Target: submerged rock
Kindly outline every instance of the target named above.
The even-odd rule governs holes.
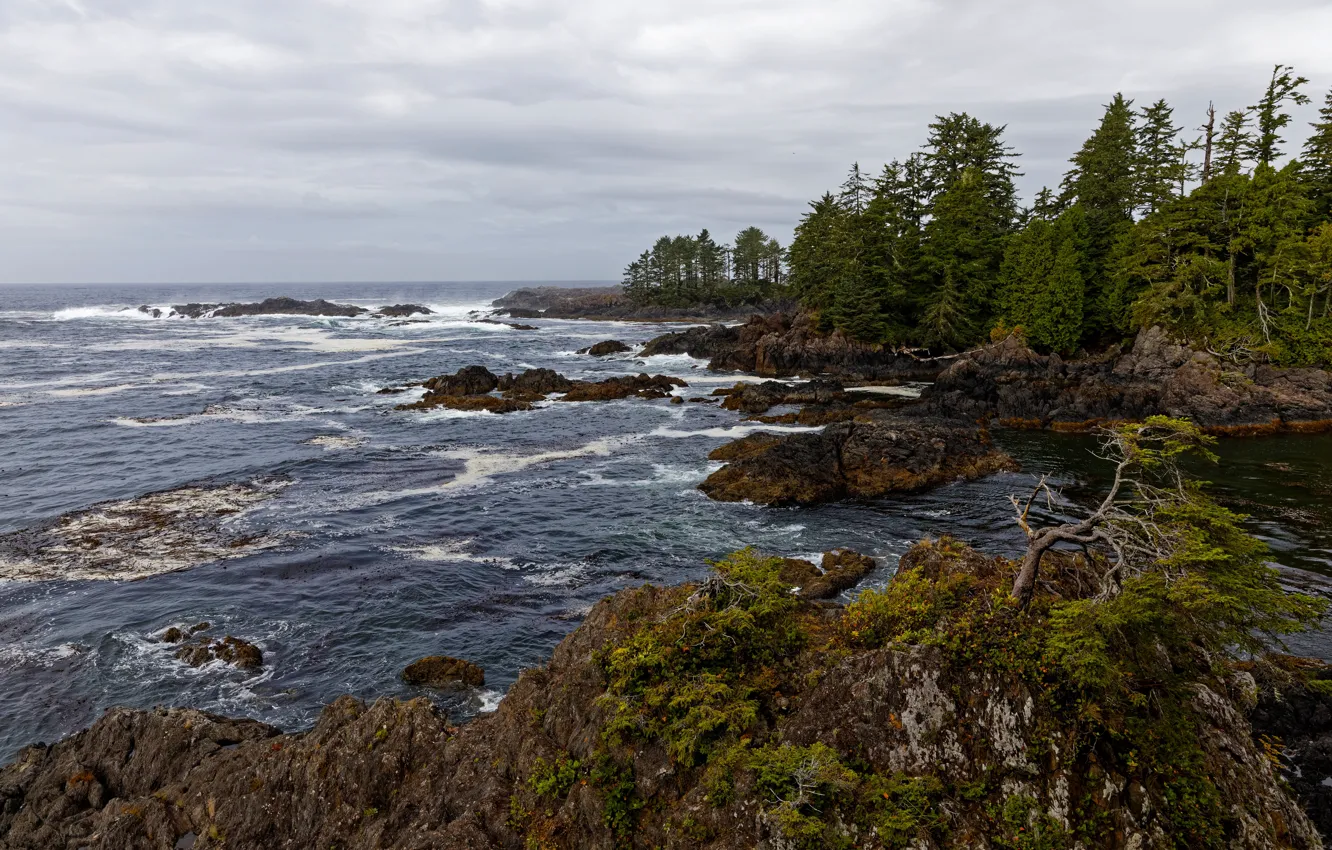
[[[631,347],[617,340],[607,340],[580,350],[576,353],[599,357],[632,351]]]
[[[28,529],[0,535],[0,580],[114,580],[135,579],[189,568],[210,562],[238,558],[279,545],[283,538],[276,533],[246,532],[236,527],[235,520],[279,495],[291,482],[285,479],[267,479],[249,483],[203,484],[153,493],[122,501],[104,502]]]
[[[429,656],[412,663],[403,670],[402,677],[408,684],[435,689],[444,689],[460,686],[481,687],[485,681],[483,668],[470,662],[448,656]]]
[[[182,646],[174,653],[177,659],[184,661],[192,667],[200,667],[214,660],[219,660],[243,670],[257,670],[263,667],[263,652],[255,645],[242,639],[228,635],[219,640],[205,638],[197,643]]]
[[[958,479],[972,479],[1017,468],[1014,460],[994,447],[985,431],[974,426],[951,421],[903,418],[836,423],[817,433],[798,433],[779,436],[759,432],[717,449],[709,457],[729,463],[707,478],[699,487],[710,498],[721,501],[749,501],[767,505],[810,504],[857,497],[874,498],[897,492],[911,492]]]

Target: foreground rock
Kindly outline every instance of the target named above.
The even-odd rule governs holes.
[[[1042,428],[1070,431],[1088,430],[1108,421],[1142,418],[1156,414],[1190,418],[1214,433],[1236,435],[1325,430],[1332,427],[1332,373],[1317,368],[1281,368],[1258,364],[1239,366],[1214,355],[1173,343],[1159,327],[1141,332],[1128,352],[1115,349],[1097,356],[1068,361],[1035,353],[1016,337],[967,353],[955,361],[922,396],[922,404],[932,412],[971,419],[990,418],[1007,427]]]
[[[483,668],[467,661],[447,656],[429,656],[412,663],[403,671],[402,678],[408,684],[435,689],[447,689],[461,686],[470,687],[481,687],[485,681]]]
[[[717,449],[709,457],[728,463],[701,483],[699,489],[715,501],[746,501],[768,505],[812,504],[851,498],[873,498],[900,492],[910,492],[961,479],[971,479],[1018,468],[1012,458],[995,448],[984,430],[964,423],[923,418],[891,418],[837,423],[820,432],[776,435],[759,432]]]
[[[752,306],[730,307],[702,304],[678,308],[653,305],[637,305],[626,298],[620,286],[579,288],[541,287],[517,289],[491,303],[497,313],[519,319],[525,318],[588,319],[650,321],[727,321],[743,318],[753,313],[768,313],[792,308],[790,302],[768,302]]]
[[[666,334],[648,342],[639,355],[682,354],[710,360],[709,369],[724,371],[743,371],[766,377],[827,376],[849,381],[930,381],[949,364],[945,361],[921,359],[877,345],[860,343],[838,333],[824,334],[818,331],[807,314],[783,314],[752,316],[745,324],[737,326],[715,325]]]
[[[419,401],[397,406],[401,410],[416,410],[440,407],[462,410],[482,410],[498,414],[533,409],[533,403],[553,394],[563,394],[558,401],[603,401],[635,397],[647,399],[669,398],[676,387],[687,387],[686,383],[679,379],[661,375],[653,376],[646,375],[615,377],[598,382],[573,381],[549,369],[529,369],[517,375],[507,374],[498,377],[482,366],[468,366],[451,375],[441,375],[423,382],[428,393]]]
[[[253,303],[208,304],[194,303],[172,307],[172,316],[191,318],[218,318],[269,315],[294,315],[344,317],[355,317],[369,312],[366,308],[350,305],[340,305],[321,299],[306,301],[283,297],[276,297]]]
[[[607,340],[581,350],[576,353],[599,357],[612,355],[618,353],[623,353],[632,351],[631,347],[617,340]]]
[[[1298,802],[1289,796],[1243,712],[1243,675],[1191,682],[1194,698],[1181,706],[1193,726],[1200,764],[1180,764],[1178,774],[1154,773],[1090,719],[999,656],[991,663],[967,642],[949,650],[947,621],[922,620],[918,640],[870,648],[844,643],[843,609],[801,602],[761,636],[800,629],[806,640],[774,651],[771,666],[719,654],[711,665],[716,706],[744,708],[732,732],[713,732],[697,762],[645,726],[623,723],[606,665],[609,655],[627,648],[661,653],[644,635],[673,635],[684,658],[706,650],[705,635],[681,630],[715,586],[631,589],[598,603],[545,667],[523,673],[495,712],[456,729],[424,699],[365,704],[347,696],[330,703],[310,732],[296,734],[188,709],[110,710],[89,729],[57,744],[26,748],[0,774],[0,845],[10,850],[146,850],[291,847],[354,850],[667,847],[719,850],[843,847],[890,848],[1000,847],[1165,850],[1201,833],[1235,850],[1320,847],[1319,837]],[[983,601],[1012,564],[940,544],[923,544],[902,559],[903,572]],[[742,702],[733,701],[727,675],[745,686]],[[677,724],[687,717],[688,704],[670,708]]]

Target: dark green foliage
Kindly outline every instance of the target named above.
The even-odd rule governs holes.
[[[887,166],[874,182],[856,164],[839,192],[816,200],[798,227],[789,253],[793,294],[817,316],[821,327],[864,341],[937,350],[958,349],[984,342],[996,326],[1020,326],[1036,347],[1065,354],[1121,341],[1147,326],[1162,324],[1177,337],[1241,362],[1258,360],[1287,365],[1332,364],[1332,293],[1321,226],[1332,219],[1332,93],[1304,148],[1305,160],[1274,166],[1281,154],[1281,132],[1292,120],[1290,107],[1308,102],[1299,89],[1306,81],[1279,64],[1257,105],[1228,113],[1217,126],[1213,109],[1203,129],[1208,143],[1181,139],[1169,104],[1161,100],[1135,113],[1132,101],[1117,94],[1107,106],[1097,129],[1072,159],[1058,197],[1044,189],[1027,212],[1016,209],[1014,155],[1002,139],[1004,129],[958,113],[936,118],[923,150]],[[1195,152],[1205,147],[1211,158],[1205,176]]]
[[[626,293],[635,303],[680,307],[699,305],[737,305],[754,303],[783,295],[785,253],[780,245],[757,228],[751,227],[737,233],[733,246],[718,245],[705,228],[697,237],[682,236],[670,237],[664,236],[625,269],[622,285]]]
[[[538,758],[533,762],[528,781],[529,786],[540,796],[555,799],[559,799],[565,797],[579,776],[580,762],[562,754],[549,764],[544,758]]]

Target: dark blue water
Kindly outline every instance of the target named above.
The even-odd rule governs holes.
[[[576,379],[650,371],[682,376],[697,396],[734,381],[687,357],[591,359],[573,352],[605,338],[641,343],[664,329],[648,324],[538,321],[534,333],[475,322],[468,315],[516,284],[226,287],[0,287],[0,534],[25,529],[98,503],[191,485],[281,481],[277,496],[227,521],[231,531],[274,543],[223,561],[159,560],[155,573],[139,580],[68,580],[59,573],[0,582],[0,760],[27,742],[56,739],[91,722],[108,705],[188,705],[300,728],[338,694],[416,696],[397,676],[408,662],[438,652],[474,660],[487,670],[486,690],[437,699],[459,718],[491,708],[522,668],[540,663],[598,597],[644,581],[672,583],[702,575],[706,561],[746,545],[801,556],[845,545],[884,559],[875,583],[887,580],[894,558],[921,537],[949,532],[995,551],[1015,553],[1021,542],[1006,497],[1029,486],[1028,475],[1005,475],[884,502],[780,510],[708,502],[694,487],[715,467],[708,451],[755,428],[716,406],[633,400],[604,403],[549,403],[527,413],[399,412],[393,406],[413,396],[380,396],[375,390],[479,364],[500,372],[547,366]],[[1254,524],[1285,565],[1332,573],[1332,494],[1324,486],[1332,439],[1304,438],[1234,444],[1216,477],[1221,491],[1257,515]],[[376,306],[406,301],[430,305],[440,313],[417,325],[370,318],[150,319],[128,308],[195,301],[252,300],[279,294]],[[169,626],[204,621],[262,646],[267,664],[258,676],[216,664],[190,669],[154,638]],[[1002,438],[1027,468],[1094,485],[1098,471],[1085,441],[1039,434]],[[1325,640],[1315,635],[1296,647],[1326,656]]]

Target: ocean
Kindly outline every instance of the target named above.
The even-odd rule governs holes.
[[[782,510],[709,501],[695,488],[717,465],[707,453],[747,433],[791,429],[758,426],[714,405],[638,400],[578,403],[546,402],[529,412],[397,411],[421,392],[378,393],[477,363],[498,374],[545,366],[577,380],[647,372],[682,377],[685,397],[705,396],[746,376],[708,372],[705,362],[684,356],[591,358],[576,351],[612,337],[635,346],[674,327],[643,323],[536,320],[534,332],[479,321],[491,300],[522,283],[229,286],[0,286],[0,760],[27,743],[56,740],[91,723],[108,706],[182,705],[262,720],[290,730],[310,725],[324,705],[345,692],[363,698],[429,696],[460,721],[492,709],[523,668],[539,665],[600,597],[637,584],[682,582],[705,575],[708,561],[746,546],[800,558],[845,546],[878,558],[869,586],[887,583],[899,555],[921,538],[949,533],[994,553],[1017,554],[1024,543],[1007,496],[1029,490],[1032,473],[1048,472],[1072,494],[1094,492],[1105,471],[1089,438],[1024,433],[995,434],[1025,470],[899,498]],[[1332,569],[1332,436],[1226,442],[1221,467],[1206,472],[1226,501],[1254,515],[1251,524],[1295,582],[1322,590]],[[425,304],[436,312],[422,320],[283,316],[218,319],[153,318],[136,307],[212,301],[256,301],[276,294],[362,305]],[[247,672],[217,662],[190,668],[158,635],[205,620],[213,635],[233,634],[263,649],[263,670]],[[486,668],[486,686],[453,694],[419,691],[399,679],[404,665],[433,653],[463,657]],[[1332,659],[1325,634],[1296,638],[1294,650]]]

